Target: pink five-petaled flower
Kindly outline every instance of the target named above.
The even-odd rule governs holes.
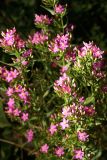
[[[28,120],[29,116],[29,114],[27,113],[22,113],[22,114],[21,118],[24,122]]]
[[[51,124],[49,130],[49,131],[51,134],[52,136],[56,131],[57,133],[57,128],[58,124],[54,125],[55,124]]]
[[[15,116],[19,116],[21,112],[18,108],[17,108],[13,110],[13,115]]]
[[[25,89],[21,89],[23,90],[19,93],[19,97],[26,102],[27,102],[29,94]]]
[[[15,107],[14,106],[15,102],[14,99],[15,98],[9,98],[9,100],[7,104],[9,108]]]
[[[7,78],[6,76],[6,81],[9,82],[16,78],[19,74],[19,73],[16,69],[14,70],[8,71]]]
[[[65,9],[62,5],[58,4],[60,5],[55,5],[55,9],[54,9],[56,13],[58,13],[59,14],[64,12]]]
[[[30,130],[27,130],[26,137],[28,142],[31,142],[33,140],[34,134],[33,130],[32,129],[28,129]]]
[[[9,86],[6,92],[7,95],[10,96],[14,93],[14,89],[10,87]]]
[[[14,102],[14,98],[9,98],[9,101],[7,102],[8,108],[7,109],[7,113],[12,114],[13,114],[15,101]]]
[[[86,132],[82,132],[78,131],[77,133],[78,137],[79,140],[85,142],[87,140],[89,136]]]
[[[60,125],[62,128],[63,131],[64,129],[69,127],[68,120],[67,121],[64,117],[62,122],[60,122]]]
[[[64,155],[64,148],[62,147],[58,147],[55,149],[55,153],[58,157],[62,157],[60,156]]]
[[[84,152],[80,149],[76,149],[78,150],[74,150],[74,155],[73,159],[83,160],[84,154]]]
[[[40,151],[43,153],[48,153],[49,146],[47,145],[49,144],[45,144],[41,146]]]
[[[68,105],[68,107],[64,107],[62,110],[62,114],[65,118],[71,115],[71,109]]]

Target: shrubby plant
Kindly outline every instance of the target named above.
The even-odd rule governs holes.
[[[72,34],[73,26],[64,23],[63,18],[66,14],[67,6],[63,6],[56,0],[52,1],[44,1],[44,8],[51,13],[51,17],[44,15],[39,15],[35,14],[34,22],[38,30],[28,36],[27,40],[22,40],[15,28],[9,29],[1,33],[0,46],[3,50],[4,54],[8,54],[10,58],[10,63],[1,61],[0,73],[1,89],[1,100],[3,109],[13,131],[13,139],[7,137],[8,142],[12,141],[20,148],[27,150],[29,154],[35,155],[35,159],[47,159],[51,160],[58,159],[68,160],[70,159],[87,160],[98,159],[100,155],[99,152],[106,148],[106,144],[103,143],[106,132],[103,124],[106,120],[107,114],[106,104],[107,100],[106,96],[107,90],[107,83],[106,64],[103,58],[103,51],[93,42],[83,42],[83,44],[76,46],[72,43]]]

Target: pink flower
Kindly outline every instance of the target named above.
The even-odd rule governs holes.
[[[9,114],[13,114],[14,108],[13,106],[12,108],[5,109],[7,110],[5,111]]]
[[[60,5],[55,5],[55,9],[54,9],[56,13],[58,13],[59,14],[64,12],[65,9],[62,5],[58,4]]]
[[[84,101],[84,97],[80,97],[79,100],[80,103],[83,103]]]
[[[20,74],[19,73],[15,68],[15,70],[11,71],[13,70],[9,71],[8,70],[7,78],[6,76],[6,81],[9,82],[16,78],[18,78],[16,77]]]
[[[95,114],[95,110],[93,106],[87,107],[89,106],[86,106],[82,109],[86,112],[84,113],[90,116],[94,115]]]
[[[9,100],[7,104],[9,108],[13,108],[15,103],[14,98],[9,98]]]
[[[40,151],[43,153],[48,153],[49,146],[47,144],[43,144],[45,145],[41,146]]]
[[[8,71],[7,78],[6,76],[6,81],[9,82],[13,80],[13,78],[11,72]]]
[[[32,36],[33,37],[29,36],[29,41],[33,44],[42,44],[46,41],[48,40],[48,36],[46,35],[42,32],[37,32]]]
[[[55,90],[60,92],[63,93],[71,94],[71,89],[69,83],[70,85],[70,78],[65,74],[67,73],[63,73],[63,74],[59,79],[54,82],[54,88]]]
[[[5,47],[6,46],[12,46],[14,44],[15,38],[16,29],[15,28],[8,30],[8,28],[6,33],[2,32],[2,34],[3,38],[1,39],[0,40],[1,45]]]
[[[29,142],[31,142],[33,140],[34,134],[33,130],[29,129],[26,134],[27,140]]]
[[[7,71],[6,67],[0,67],[0,77],[4,79],[6,79],[7,75],[8,75],[8,71]]]
[[[76,150],[74,150],[74,154],[75,154],[73,158],[74,159],[83,160],[84,154],[84,152],[80,149]]]
[[[7,111],[6,112],[10,114],[13,114],[15,101],[14,102],[14,98],[9,98],[9,101],[7,102],[8,108],[6,108]]]
[[[14,89],[10,87],[9,87],[6,92],[7,95],[10,96],[14,93]]]
[[[39,15],[35,14],[35,21],[34,19],[35,24],[42,24],[49,25],[51,23],[51,19],[49,19],[47,15]]]
[[[65,118],[71,115],[71,108],[69,107],[64,107],[62,110],[62,114]]]
[[[65,59],[68,63],[70,61],[75,62],[76,60],[76,55],[75,51],[71,52],[72,51],[68,51],[65,55]]]
[[[18,94],[20,98],[26,102],[27,102],[29,94],[25,89],[22,89],[20,93]]]
[[[16,34],[15,39],[15,46],[19,49],[20,49],[25,47],[25,43],[20,37],[18,34]]]
[[[74,114],[76,113],[77,107],[75,103],[74,102],[71,106],[71,113]]]
[[[62,74],[68,70],[68,67],[67,66],[63,66],[60,70],[60,71]]]
[[[51,134],[52,136],[56,131],[57,133],[57,126],[59,125],[55,124],[57,125],[51,124],[50,129],[49,127],[49,131]]]
[[[12,71],[10,71],[11,75],[14,79],[19,75],[19,72],[15,69]]]
[[[78,50],[78,55],[81,57],[83,57],[87,55],[88,51],[90,51],[93,45],[93,43],[91,42],[87,43],[83,42],[83,46],[79,49],[81,50]]]
[[[63,131],[64,129],[69,127],[68,120],[67,121],[64,117],[62,122],[60,122],[60,125],[62,128]]]
[[[16,29],[14,28],[9,30],[7,29],[6,33],[2,32],[2,34],[3,38],[1,39],[0,40],[1,46],[5,47],[8,46],[12,46],[18,48],[18,49],[23,48],[25,47],[25,43],[20,37],[17,33],[16,35]]]
[[[14,92],[18,93],[22,92],[23,89],[21,85],[17,85],[16,87],[15,85]]]
[[[30,56],[32,53],[32,49],[29,49],[25,51],[22,55],[22,57],[26,58]]]
[[[87,43],[83,42],[83,47],[80,48],[80,50],[78,50],[78,54],[80,57],[84,57],[85,56],[89,53],[92,53],[93,58],[98,58],[98,59],[102,58],[102,53],[103,55],[104,51],[101,51],[100,48],[98,48],[95,44],[94,46],[93,42],[91,42]]]
[[[24,66],[28,65],[28,61],[24,60],[22,62],[23,67]]]
[[[94,59],[95,58],[102,58],[102,56],[104,52],[105,51],[101,51],[100,48],[99,48],[95,45],[93,45],[92,50]]]
[[[22,113],[22,114],[21,118],[24,122],[27,121],[29,116],[28,113]]]
[[[60,156],[64,155],[64,148],[62,147],[58,147],[55,149],[55,153],[58,157],[62,157]]]
[[[107,93],[107,85],[103,85],[105,86],[102,86],[101,90],[103,91],[101,92]]]
[[[105,67],[104,61],[103,61],[99,60],[101,61],[95,62],[93,64],[93,70],[97,71],[103,69],[104,65]]]
[[[13,115],[15,116],[19,116],[21,112],[18,108],[17,108],[13,110]]]
[[[60,51],[63,51],[68,48],[69,44],[68,45],[69,39],[69,38],[68,34],[63,35],[59,35],[59,33],[56,38],[49,44],[49,50],[52,52],[56,53]]]
[[[77,136],[78,134],[78,139],[81,141],[85,142],[88,138],[89,136],[86,132],[82,132],[78,131]]]

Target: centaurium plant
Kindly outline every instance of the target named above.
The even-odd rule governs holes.
[[[40,29],[29,35],[28,34],[28,39],[24,40],[20,37],[15,28],[7,30],[1,33],[0,44],[4,54],[8,54],[11,59],[11,63],[1,61],[0,72],[0,79],[2,88],[1,92],[2,106],[5,114],[9,120],[11,125],[9,126],[13,129],[13,133],[20,137],[21,141],[13,137],[13,142],[17,143],[19,147],[24,149],[35,156],[35,159],[42,160],[40,159],[49,160],[53,159],[58,160],[58,159],[69,160],[73,159],[82,160],[87,160],[98,159],[99,151],[105,149],[106,143],[103,144],[103,139],[100,129],[105,135],[106,131],[103,127],[103,123],[107,118],[107,109],[106,105],[107,101],[107,79],[106,64],[103,58],[103,51],[93,42],[84,42],[80,45],[76,45],[72,44],[72,31],[73,27],[69,28],[69,24],[64,25],[63,18],[66,14],[67,6],[63,6],[55,0],[50,3],[43,1],[45,5],[44,8],[48,10],[52,15],[50,18],[48,15],[35,15],[34,24]],[[9,137],[7,137],[8,141]]]

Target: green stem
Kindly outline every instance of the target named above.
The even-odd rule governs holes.
[[[63,24],[64,26],[63,22],[63,18],[61,14],[61,21],[62,31],[64,34],[64,29]]]
[[[13,64],[10,64],[0,61],[0,63],[5,64],[3,65],[13,66]]]
[[[20,148],[24,150],[33,155],[36,153],[34,152],[28,148],[23,147],[26,145],[22,144],[18,144],[14,142],[4,139],[1,139],[0,137],[0,142],[6,143],[14,146],[18,148]]]

